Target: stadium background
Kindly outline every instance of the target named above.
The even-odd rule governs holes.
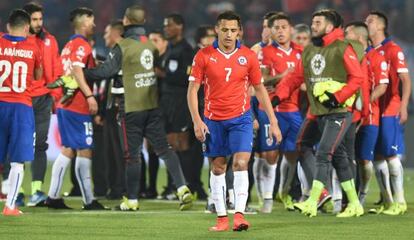
[[[364,20],[370,10],[377,9],[384,11],[389,17],[389,32],[393,38],[404,49],[411,73],[412,79],[414,79],[414,31],[406,31],[414,26],[414,15],[412,11],[414,7],[414,1],[410,0],[278,0],[235,0],[223,1],[211,0],[207,1],[191,0],[149,0],[141,1],[119,0],[96,0],[90,1],[70,0],[48,0],[39,2],[44,6],[44,24],[47,30],[57,37],[60,47],[66,42],[72,31],[68,19],[69,11],[79,6],[86,6],[94,9],[96,26],[95,33],[97,54],[105,56],[107,51],[104,47],[102,36],[105,26],[112,20],[123,16],[125,8],[135,3],[143,5],[147,11],[147,29],[162,29],[163,17],[173,12],[181,13],[186,21],[186,38],[193,44],[194,31],[200,24],[213,24],[218,13],[227,10],[234,10],[242,16],[244,32],[244,42],[250,46],[260,40],[261,32],[262,16],[269,10],[283,10],[292,16],[294,23],[309,23],[312,12],[316,9],[323,8],[333,8],[339,11],[347,22],[354,20]],[[413,112],[414,108],[411,101],[410,108],[410,118],[406,125],[407,158],[405,162],[406,166],[414,167],[414,156],[410,153],[410,149],[414,149],[414,125]],[[59,137],[57,131],[56,118],[53,117],[49,137],[49,143],[50,147],[48,155],[49,159],[55,159],[59,151]],[[17,0],[13,1],[0,1],[0,25],[5,32],[5,23],[10,9],[23,6],[28,1]]]

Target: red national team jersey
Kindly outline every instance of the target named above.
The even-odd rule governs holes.
[[[50,83],[54,81],[62,75],[62,67],[59,53],[58,44],[54,36],[44,30],[43,31],[44,37],[32,36],[35,40],[41,52],[42,56],[42,61],[43,71],[42,78],[37,81],[33,82],[31,91],[33,97],[40,96],[50,93],[52,95],[57,99],[59,91],[53,90],[52,91],[46,88],[46,84]]]
[[[408,73],[408,68],[406,63],[404,54],[399,46],[394,42],[391,39],[387,38],[380,45],[375,48],[380,54],[384,56],[389,68],[389,78],[390,82],[386,92],[380,99],[380,109],[382,116],[395,116],[399,114],[401,103],[401,99],[399,91],[399,87],[400,81],[398,74],[401,73]]]
[[[18,37],[5,34],[0,39],[0,101],[26,104],[24,105],[32,106],[31,92],[30,91],[31,84],[34,79],[34,70],[41,67],[41,56],[38,47],[33,39],[30,39],[22,37]]]
[[[84,36],[80,35],[73,35],[62,51],[61,56],[64,73],[64,75],[68,75],[74,65],[82,68],[91,68],[95,66],[94,59],[92,53],[92,49],[87,40]],[[68,104],[63,105],[58,103],[58,108],[64,109],[83,114],[89,114],[89,109],[88,104],[84,95],[80,90],[77,90],[74,96],[72,101]],[[90,83],[89,86],[92,90],[92,86]]]
[[[199,50],[194,59],[192,71],[189,80],[197,83],[204,84],[205,100],[205,106],[204,115],[211,120],[225,120],[237,117],[241,115],[250,109],[250,97],[248,91],[249,85],[257,85],[262,83],[262,78],[259,63],[256,54],[248,48],[237,43],[237,47],[232,53],[228,54],[221,51],[218,47],[218,43],[216,41],[213,45]]]
[[[366,73],[368,77],[368,84],[362,86],[368,89],[362,92],[368,92],[368,95],[363,97],[369,99],[371,94],[375,88],[380,84],[388,84],[389,82],[388,75],[389,77],[388,66],[384,56],[380,55],[375,49],[369,48],[365,56],[366,64],[362,64],[363,71],[367,71]],[[379,100],[377,100],[368,104],[369,111],[369,115],[363,119],[363,125],[372,125],[379,126],[380,115]]]
[[[275,41],[272,45],[267,46],[263,48],[263,63],[270,71],[270,75],[273,76],[280,74],[284,72],[291,67],[296,68],[301,60],[302,47],[292,42],[291,44],[291,48],[287,51],[281,48]],[[280,112],[294,112],[299,111],[299,99],[300,89],[295,89],[292,93],[290,97],[279,105],[275,107],[275,111]],[[289,81],[292,74],[291,72],[279,81]],[[272,95],[273,91],[268,94]]]

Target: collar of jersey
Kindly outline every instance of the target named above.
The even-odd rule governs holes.
[[[75,34],[71,36],[70,39],[71,40],[75,39],[76,38],[80,38],[86,41],[87,43],[88,41],[88,39],[84,36],[80,34]]]
[[[8,34],[4,34],[6,35],[3,35],[3,39],[4,38],[10,41],[17,42],[23,41],[26,40],[26,37],[17,36],[13,36]]]
[[[391,37],[388,37],[386,38],[382,41],[378,47],[381,46],[383,46],[392,40]]]
[[[367,53],[374,49],[372,46],[368,46],[366,50],[365,49],[365,53]]]
[[[272,41],[272,47],[273,45],[276,49],[277,48],[286,53],[286,55],[290,55],[290,52],[291,54],[293,47],[292,49],[292,44],[290,44],[290,46],[289,50],[286,50],[281,47],[280,46],[276,41]]]
[[[213,43],[213,47],[216,49],[219,48],[218,40],[215,40]],[[241,48],[241,44],[239,40],[236,40],[236,48],[240,49]]]

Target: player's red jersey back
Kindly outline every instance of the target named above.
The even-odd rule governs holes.
[[[0,38],[0,101],[26,104],[24,105],[32,106],[32,102],[30,90],[31,83],[34,79],[34,70],[41,67],[41,56],[38,47],[34,41],[27,38],[13,36],[6,34]]]
[[[380,45],[375,48],[380,54],[384,56],[389,68],[389,84],[386,92],[380,99],[380,109],[382,116],[395,116],[399,114],[400,109],[401,105],[401,101],[399,89],[400,79],[398,75],[400,73],[408,73],[408,68],[406,63],[404,54],[399,46],[394,42],[391,39],[387,38]]]
[[[270,75],[273,76],[284,73],[288,68],[296,68],[301,60],[302,49],[298,44],[291,43],[291,48],[287,51],[283,49],[275,42],[271,45],[267,46],[263,48],[263,63],[270,71]],[[275,111],[282,112],[294,112],[299,111],[299,99],[300,89],[294,90],[289,99],[285,100],[279,105],[275,109]],[[290,81],[291,72],[283,78],[279,81]],[[268,93],[271,95],[274,93]]]
[[[259,62],[255,53],[248,48],[237,43],[236,49],[231,53],[227,54],[221,51],[218,47],[218,43],[216,41],[213,45],[199,50],[194,59],[193,66],[189,81],[194,81],[204,85],[205,99],[205,106],[204,115],[208,118],[214,120],[225,120],[237,117],[241,115],[250,109],[250,96],[248,92],[249,85],[257,85],[262,83],[262,79]]]
[[[94,59],[92,53],[92,49],[87,40],[84,36],[80,35],[73,35],[63,49],[61,54],[61,58],[64,72],[64,75],[68,75],[71,71],[73,66],[77,66],[83,68],[91,68],[95,66]],[[64,109],[83,114],[89,114],[89,109],[88,104],[85,97],[81,91],[77,90],[71,102],[64,105],[58,103],[58,108]],[[89,83],[89,87],[93,86]]]

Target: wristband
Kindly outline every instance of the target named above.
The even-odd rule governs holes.
[[[93,95],[89,95],[85,97],[87,99],[95,96]]]

